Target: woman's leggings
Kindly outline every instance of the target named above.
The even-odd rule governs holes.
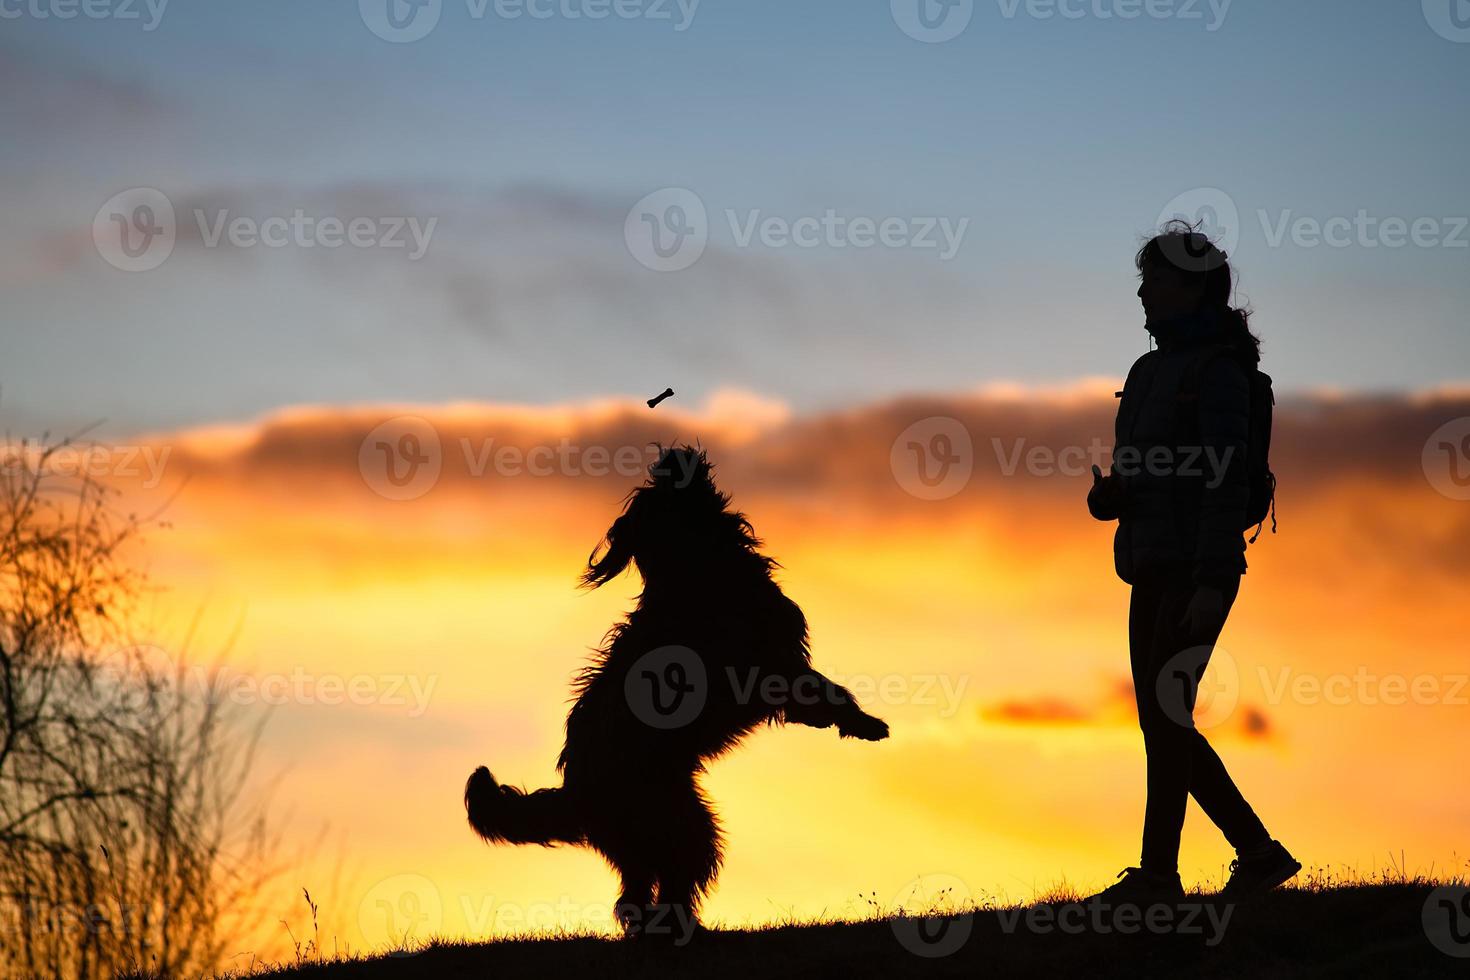
[[[1196,588],[1187,575],[1145,582],[1133,586],[1129,616],[1130,659],[1140,724],[1144,737],[1147,759],[1147,798],[1141,861],[1144,870],[1166,874],[1176,872],[1187,799],[1191,795],[1236,849],[1248,848],[1269,840],[1269,834],[1233,782],[1217,754],[1194,725],[1193,714],[1197,690],[1220,630],[1190,636],[1179,623]],[[1224,614],[1228,614],[1238,592],[1239,582],[1224,591]]]

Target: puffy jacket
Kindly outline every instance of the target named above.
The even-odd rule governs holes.
[[[1249,497],[1247,445],[1250,417],[1250,383],[1246,370],[1253,370],[1257,355],[1239,325],[1230,333],[1233,317],[1207,312],[1147,326],[1159,344],[1133,364],[1121,394],[1110,475],[1095,484],[1087,499],[1090,511],[1098,520],[1118,520],[1114,541],[1115,572],[1127,583],[1160,576],[1176,577],[1224,589],[1246,571],[1243,534]],[[1234,349],[1229,353],[1206,358],[1206,348],[1225,344]]]

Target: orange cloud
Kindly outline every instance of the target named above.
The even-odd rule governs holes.
[[[1056,726],[1133,727],[1138,720],[1133,684],[1125,678],[1117,678],[1106,691],[1089,702],[1053,696],[1005,699],[982,705],[978,712],[982,720],[1003,725],[1032,726]],[[1272,727],[1265,710],[1255,705],[1232,706],[1230,712],[1223,720],[1225,724],[1213,723],[1207,733],[1213,738],[1223,735],[1254,740],[1269,740],[1272,735]]]

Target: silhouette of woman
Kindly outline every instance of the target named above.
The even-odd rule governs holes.
[[[1132,587],[1128,624],[1132,676],[1147,759],[1147,798],[1140,867],[1127,869],[1096,900],[1145,904],[1176,901],[1184,897],[1177,865],[1187,800],[1191,794],[1238,852],[1222,896],[1235,901],[1268,891],[1295,875],[1302,866],[1266,830],[1191,717],[1198,685],[1236,595],[1246,566],[1243,536],[1250,493],[1247,452],[1251,418],[1251,387],[1261,344],[1248,328],[1249,311],[1231,307],[1232,273],[1227,256],[1191,225],[1176,220],[1147,242],[1135,256],[1147,329],[1158,344],[1133,365],[1123,389],[1116,422],[1114,459],[1107,477],[1096,466],[1087,505],[1096,519],[1118,522],[1114,543],[1115,572]]]

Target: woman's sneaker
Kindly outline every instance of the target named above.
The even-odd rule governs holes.
[[[1289,880],[1301,870],[1301,865],[1277,840],[1272,840],[1253,850],[1238,852],[1239,857],[1230,864],[1231,877],[1220,893],[1220,898],[1232,901],[1247,900],[1264,894]]]
[[[1107,905],[1132,905],[1147,907],[1158,904],[1176,905],[1184,900],[1184,893],[1178,873],[1162,874],[1131,866],[1119,874],[1119,881],[1084,901],[1089,904],[1096,903]]]

